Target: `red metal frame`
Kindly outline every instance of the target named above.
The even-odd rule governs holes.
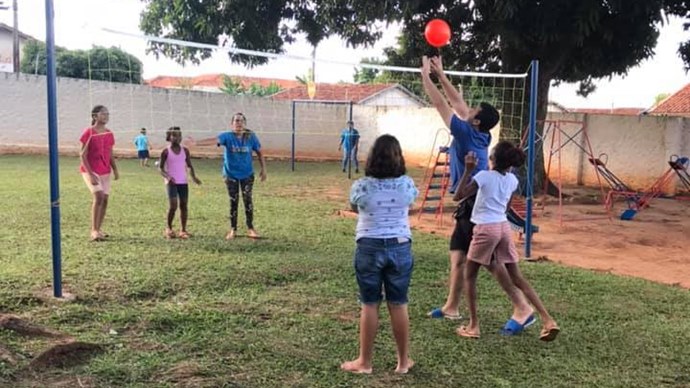
[[[582,121],[572,120],[545,120],[544,123],[549,125],[548,129],[551,130],[551,140],[543,192],[546,196],[548,185],[548,180],[551,176],[552,159],[554,154],[558,154],[558,176],[559,203],[558,207],[559,223],[562,227],[564,223],[563,212],[562,179],[562,165],[561,150],[570,143],[574,144],[584,152],[587,158],[595,158],[593,149],[588,135],[586,123]],[[607,218],[612,221],[611,211],[608,206],[608,195],[604,188],[599,171],[594,165],[593,167],[601,193],[602,203],[607,214],[600,216],[573,218],[568,221],[587,221]],[[561,124],[573,124],[581,126],[572,136],[567,133],[561,128]],[[582,135],[586,148],[576,143],[575,136]],[[567,141],[563,142],[562,135],[567,136]],[[556,139],[558,142],[558,147],[554,150]]]
[[[444,147],[447,149],[451,141],[449,133],[446,129],[440,129],[436,134],[435,138],[427,165],[428,166],[423,179],[424,193],[422,202],[419,209],[418,220],[420,220],[425,211],[425,207],[431,190],[435,190],[431,186],[434,184],[435,178],[439,178],[437,175],[437,169],[441,167],[442,171],[440,178],[440,198],[434,214],[439,226],[443,227],[444,200],[450,184],[450,163],[448,151],[442,152],[440,147]],[[438,146],[439,135],[444,133],[448,138],[444,146]],[[434,152],[436,155],[433,165],[429,166],[434,156]],[[444,160],[441,162],[442,154]]]

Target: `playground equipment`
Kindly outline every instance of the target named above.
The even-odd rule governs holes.
[[[544,195],[547,192],[549,180],[551,176],[551,171],[553,156],[557,154],[558,172],[556,177],[558,192],[558,210],[559,222],[562,227],[564,222],[563,213],[563,194],[562,190],[563,186],[562,161],[561,152],[566,146],[570,144],[574,145],[583,152],[588,159],[595,159],[593,150],[588,133],[586,123],[582,121],[572,120],[547,120],[546,122],[549,126],[551,137],[550,147],[544,183]],[[569,221],[586,221],[605,218],[611,219],[611,213],[606,201],[607,194],[602,183],[600,169],[594,165],[594,172],[597,179],[602,201],[605,211],[605,215],[587,217],[583,217],[576,219],[570,218]],[[570,134],[562,127],[564,124],[577,126],[575,132]],[[580,136],[579,142],[575,138]]]
[[[420,220],[423,214],[434,214],[436,220],[439,226],[443,226],[443,221],[444,203],[446,194],[450,185],[450,168],[449,151],[450,135],[447,129],[439,129],[436,134],[428,162],[423,182],[424,191],[418,215],[418,220]],[[445,141],[439,142],[441,136],[445,137]]]
[[[606,198],[607,208],[612,209],[616,197],[624,197],[629,207],[621,213],[620,220],[632,220],[636,214],[648,207],[650,201],[663,195],[664,188],[668,186],[676,175],[677,175],[684,186],[690,189],[690,177],[688,173],[688,165],[690,165],[690,159],[687,157],[680,157],[676,155],[672,155],[668,161],[669,167],[648,189],[643,192],[638,192],[628,189],[627,191],[615,190],[610,190]]]

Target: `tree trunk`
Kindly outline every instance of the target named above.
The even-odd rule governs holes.
[[[533,194],[540,195],[543,191],[546,182],[547,193],[554,196],[558,195],[558,188],[549,180],[547,180],[544,162],[544,144],[540,139],[544,132],[544,120],[546,119],[548,104],[548,96],[551,80],[550,72],[545,71],[540,74],[537,85],[537,122],[535,142],[535,162],[533,186]],[[523,108],[515,104],[507,104],[503,108],[503,118],[500,139],[510,141],[516,144],[520,144],[525,148],[527,145],[527,133],[529,129],[529,115],[530,111],[529,106],[531,89],[529,78],[525,85],[525,96]],[[527,170],[523,167],[519,172],[520,176],[520,180],[525,183]],[[522,108],[522,116],[517,110]],[[520,143],[524,140],[524,144]],[[524,194],[524,186],[522,190]]]

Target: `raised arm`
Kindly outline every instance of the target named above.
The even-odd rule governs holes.
[[[434,84],[430,78],[430,63],[428,58],[425,55],[422,59],[422,64],[421,73],[423,89],[442,118],[447,127],[450,128],[451,119],[454,113],[453,110],[442,94]]]
[[[444,92],[454,111],[461,119],[466,120],[469,113],[469,107],[464,100],[462,96],[461,91],[457,90],[450,80],[447,77],[444,73],[441,56],[437,57],[430,58],[430,65],[431,69],[437,76]]]

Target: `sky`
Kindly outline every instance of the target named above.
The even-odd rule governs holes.
[[[143,40],[116,35],[101,30],[105,28],[140,35],[144,34],[138,29],[139,15],[145,5],[139,0],[55,0],[55,37],[57,45],[71,49],[86,49],[95,44],[108,47],[117,46],[139,58],[144,63],[144,78],[148,79],[160,75],[187,76],[215,73],[291,79],[307,74],[312,64],[308,61],[291,60],[285,59],[273,60],[267,65],[251,69],[232,64],[224,54],[215,55],[198,66],[192,65],[182,66],[166,58],[156,59],[152,54],[146,55],[146,45]],[[675,19],[663,26],[654,57],[629,70],[627,76],[601,79],[596,82],[597,90],[585,99],[576,95],[577,85],[565,84],[550,89],[550,100],[570,108],[582,108],[651,107],[656,96],[662,93],[673,93],[690,82],[690,75],[685,73],[682,62],[677,53],[678,44],[690,38],[690,34],[683,31],[681,20]],[[353,49],[347,47],[339,38],[333,37],[319,44],[315,57],[354,64],[367,57],[382,57],[382,48],[395,45],[397,33],[395,26],[381,27],[385,35],[374,47]],[[45,0],[19,0],[19,26],[21,31],[45,41]],[[316,63],[316,82],[351,82],[355,69],[349,65],[333,65]],[[287,47],[287,54],[310,57],[312,48],[303,40]],[[12,11],[0,11],[0,21],[12,26]]]

